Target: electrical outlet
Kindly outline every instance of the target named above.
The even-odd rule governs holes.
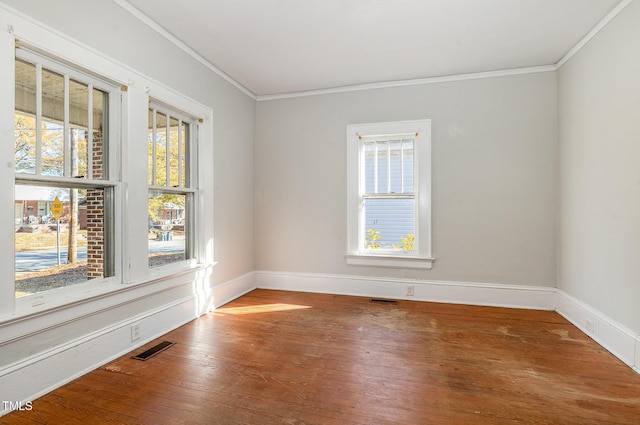
[[[592,320],[588,319],[586,319],[585,324],[587,330],[591,332],[594,332],[595,328],[594,323]]]
[[[138,340],[140,337],[140,322],[131,325],[131,340],[132,342]]]
[[[414,285],[407,285],[406,290],[406,295],[409,296],[414,296]]]

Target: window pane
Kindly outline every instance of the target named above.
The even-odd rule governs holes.
[[[402,193],[403,189],[402,183],[402,179],[403,175],[401,141],[397,140],[389,142],[390,152],[390,193]]]
[[[365,192],[371,194],[375,192],[375,143],[364,143],[364,170]]]
[[[41,150],[42,162],[42,174],[60,176],[64,175],[64,76],[42,69],[42,146]]]
[[[174,187],[178,187],[181,172],[179,162],[180,157],[179,152],[180,143],[179,136],[179,122],[176,118],[170,118],[169,150],[170,170],[170,186]]]
[[[189,163],[186,158],[189,158],[189,146],[190,126],[186,123],[182,123],[181,143],[180,152],[181,174],[181,181],[183,187],[190,187],[189,175],[188,173]]]
[[[187,195],[169,193],[158,190],[150,190],[148,200],[149,230],[148,246],[149,250],[149,266],[154,267],[187,259],[186,247],[187,211]]]
[[[71,177],[88,178],[88,146],[89,112],[89,89],[87,85],[71,80],[69,86],[69,113],[70,135],[70,141]]]
[[[91,154],[90,152],[93,179],[108,179],[107,146],[108,136],[107,130],[108,126],[109,94],[97,89],[93,89],[93,103],[92,138]]]
[[[413,250],[412,243],[409,245],[402,240],[413,239],[415,232],[415,199],[365,199],[364,213],[365,219],[365,248],[374,249],[398,249]],[[371,235],[377,235],[373,239]]]
[[[363,147],[363,176],[365,189],[364,194],[414,193],[414,172],[413,139],[401,139],[372,142],[364,142]]]
[[[167,182],[167,163],[166,159],[167,149],[167,141],[166,126],[167,120],[166,115],[157,112],[156,117],[156,138],[155,142],[156,148],[156,167],[155,165],[156,173],[156,185],[161,186],[166,186]]]
[[[101,188],[81,189],[68,187],[15,185],[15,278],[16,298],[84,282],[91,279],[112,276],[112,260],[108,254],[105,223],[105,189]],[[50,210],[56,198],[62,203],[62,210],[58,224]]]
[[[388,162],[389,158],[389,151],[388,153],[389,144],[386,142],[376,142],[377,156],[377,174],[376,172],[377,184],[375,193],[388,193],[388,189],[389,166]]]
[[[36,111],[36,69],[34,65],[18,60],[15,63],[15,116],[14,136],[15,144],[15,172],[20,173],[36,174],[36,121],[35,117]]]
[[[403,178],[404,188],[404,193],[412,193],[415,191],[414,180],[414,139],[402,140],[403,171],[404,170]]]
[[[155,170],[155,153],[156,145],[154,137],[154,110],[150,108],[149,112],[148,123],[149,128],[148,137],[148,173],[149,185],[154,186],[156,181]]]

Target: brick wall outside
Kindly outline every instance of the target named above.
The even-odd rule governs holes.
[[[88,189],[87,194],[87,271],[89,279],[104,277],[104,189]],[[94,131],[93,136],[93,152],[92,161],[93,167],[92,178],[98,180],[103,178],[104,170],[103,161],[104,157],[102,132]]]

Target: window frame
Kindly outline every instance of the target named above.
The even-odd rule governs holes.
[[[347,125],[347,228],[348,232],[346,261],[348,265],[390,267],[424,269],[431,269],[434,259],[431,252],[431,121],[427,119]],[[415,239],[413,251],[390,249],[372,250],[364,246],[365,235],[364,210],[365,187],[364,180],[364,146],[366,141],[373,138],[380,140],[408,134],[414,135],[414,159]],[[382,198],[393,198],[394,194],[380,196]]]
[[[105,78],[93,75],[85,71],[78,65],[67,64],[52,55],[48,55],[28,46],[16,46],[14,62],[19,60],[28,63],[36,63],[36,67],[57,73],[63,73],[69,77],[65,79],[65,90],[69,91],[69,81],[75,81],[86,84],[93,89],[97,89],[109,95],[109,109],[107,113],[109,118],[106,129],[108,140],[112,140],[117,133],[116,128],[119,124],[120,106],[120,85]],[[115,140],[109,142],[106,176],[101,179],[93,179],[90,172],[93,168],[93,164],[87,164],[88,175],[80,180],[84,181],[113,183],[118,181],[121,175],[119,168],[115,164],[119,163],[120,147]],[[16,176],[40,179],[49,179],[53,177],[78,179],[71,175],[68,146],[68,135],[64,137],[64,165],[63,174],[59,176],[44,174],[37,166],[35,174],[27,173],[15,173]],[[67,116],[64,125],[69,125]],[[69,108],[68,101],[65,106]],[[36,155],[41,154],[36,151]]]
[[[44,173],[37,165],[34,173],[23,173],[15,172],[15,163],[12,169],[14,192],[17,185],[42,186],[73,189],[102,189],[104,194],[104,238],[110,241],[105,244],[103,264],[109,271],[110,276],[91,279],[68,286],[49,291],[38,292],[31,295],[14,299],[15,312],[26,312],[38,306],[63,302],[78,295],[82,296],[94,291],[96,287],[122,283],[121,243],[117,235],[121,234],[121,220],[119,214],[122,192],[121,171],[119,166],[121,147],[117,139],[120,111],[120,86],[106,78],[102,78],[85,72],[81,66],[68,64],[59,60],[54,56],[26,46],[16,46],[12,61],[14,68],[16,60],[34,64],[38,72],[46,71],[61,74],[65,79],[65,93],[69,92],[69,82],[73,80],[108,94],[109,98],[107,114],[108,119],[104,131],[106,135],[103,148],[106,156],[103,160],[106,166],[103,177],[97,180],[90,174],[82,178],[77,178],[70,175],[69,150],[69,138],[65,130],[63,153],[64,158],[62,175],[51,175]],[[41,123],[42,107],[36,107],[36,122]],[[12,289],[15,294],[15,261],[12,268]],[[69,117],[65,114],[63,125],[65,129],[71,128]],[[65,112],[69,112],[68,96],[65,96],[64,106]],[[36,151],[36,164],[42,163],[38,158],[41,153]],[[93,166],[87,163],[88,170],[92,170]],[[11,82],[15,85],[15,72]],[[15,100],[12,104],[15,114]],[[42,101],[36,98],[37,105]],[[11,258],[15,259],[15,251]]]
[[[7,97],[0,104],[0,136],[10,141],[14,138],[15,88],[15,70],[16,48],[24,48],[119,88],[111,103],[112,108],[117,101],[118,113],[111,112],[109,118],[113,130],[110,134],[113,141],[109,155],[113,155],[110,181],[99,181],[109,187],[115,199],[113,217],[115,233],[115,277],[102,280],[98,286],[94,284],[96,279],[28,297],[15,299],[15,243],[7,243],[3,248],[5,254],[0,259],[0,310],[0,325],[45,312],[68,311],[80,311],[93,302],[108,308],[112,303],[128,299],[141,291],[151,294],[184,284],[197,276],[208,276],[215,265],[213,243],[214,229],[213,220],[205,220],[213,209],[213,112],[212,108],[150,78],[144,73],[128,67],[99,52],[88,48],[78,41],[64,37],[34,22],[9,13],[11,31],[0,31],[0,86]],[[146,126],[150,97],[198,118],[198,128],[195,134],[199,143],[193,170],[201,187],[193,188],[194,207],[192,211],[198,226],[193,239],[195,260],[187,264],[182,263],[173,267],[150,270],[145,260],[148,254],[146,233],[148,224],[147,209],[147,167],[140,167],[140,159],[146,162],[147,153],[146,144],[138,143],[147,137],[148,130]],[[12,221],[0,226],[0,240],[13,241],[14,190],[0,191],[0,207],[13,213],[5,215]],[[0,183],[13,186],[16,182],[13,164],[14,142],[0,145],[0,157],[11,158],[0,170]],[[83,179],[59,177],[60,181],[81,184]],[[131,214],[132,210],[145,213]]]
[[[185,160],[180,170],[184,167],[184,180],[180,177],[178,186],[172,186],[167,174],[165,186],[148,184],[148,192],[159,191],[168,194],[184,195],[186,215],[185,220],[185,259],[164,265],[156,266],[148,266],[152,273],[158,273],[164,270],[170,270],[174,269],[182,264],[190,266],[197,264],[198,260],[196,237],[199,222],[196,214],[198,194],[198,164],[196,152],[198,151],[199,119],[155,99],[149,99],[149,110],[154,110],[154,117],[158,113],[165,115],[168,129],[171,118],[176,118],[180,124],[188,124],[188,130],[187,151],[183,153]],[[155,159],[153,175],[148,177],[148,183],[153,180],[156,184]],[[148,123],[149,127],[156,128],[155,122]],[[169,162],[165,172],[169,173]]]

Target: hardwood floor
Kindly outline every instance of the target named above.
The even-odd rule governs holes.
[[[212,313],[202,317],[125,356],[102,367],[33,402],[33,410],[12,413],[0,419],[5,424],[406,424],[640,424],[640,377],[556,313],[536,311],[400,301],[396,304],[371,302],[368,298],[262,290],[256,290]],[[165,339],[177,344],[145,362],[130,358]]]

